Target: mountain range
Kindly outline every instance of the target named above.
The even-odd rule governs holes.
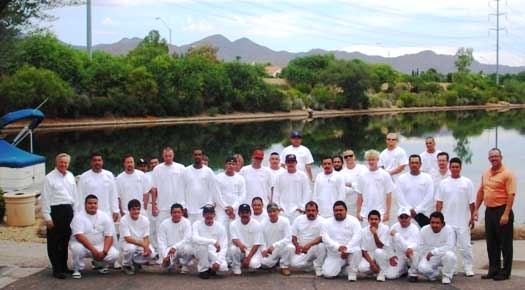
[[[395,69],[404,73],[410,73],[417,70],[422,71],[433,68],[442,73],[447,73],[456,71],[454,55],[448,55],[438,54],[430,50],[426,50],[413,54],[408,54],[396,57],[385,57],[372,55],[368,55],[364,52],[329,51],[321,49],[313,49],[306,52],[302,52],[294,53],[286,51],[275,51],[267,47],[258,44],[247,38],[242,38],[232,41],[221,35],[216,34],[192,43],[180,46],[173,45],[169,45],[170,53],[175,53],[181,54],[185,53],[189,48],[206,44],[218,48],[218,57],[223,60],[228,61],[234,60],[240,57],[240,61],[248,63],[268,63],[282,67],[286,66],[288,62],[298,57],[320,54],[324,54],[333,53],[336,58],[348,60],[353,59],[359,59],[369,63],[378,63],[389,64]],[[121,55],[126,54],[137,46],[142,39],[136,37],[132,38],[124,38],[115,43],[109,44],[99,44],[94,46],[92,50],[98,50],[107,52],[116,55]],[[470,67],[471,71],[475,72],[494,73],[496,70],[496,65],[488,64],[483,64],[474,60]],[[525,66],[514,66],[500,65],[500,73],[517,73],[525,70]],[[85,49],[85,47],[76,47],[80,49]]]

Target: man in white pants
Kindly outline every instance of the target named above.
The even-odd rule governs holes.
[[[179,265],[181,274],[188,273],[188,265],[193,257],[193,251],[191,245],[192,231],[190,221],[183,217],[183,209],[182,205],[176,203],[171,206],[171,217],[163,221],[157,232],[158,239],[159,253],[162,257],[162,261],[161,268],[168,271],[174,270],[175,266]]]
[[[271,196],[272,179],[270,169],[261,165],[264,158],[264,151],[258,149],[253,151],[251,164],[245,166],[240,170],[239,174],[245,178],[246,190],[246,194],[245,198],[244,203],[250,203],[254,197],[258,197],[262,198],[265,203],[269,203]]]
[[[240,204],[238,211],[239,218],[234,221],[230,224],[230,230],[233,245],[231,246],[230,251],[232,258],[232,270],[234,275],[241,275],[241,268],[247,268],[253,271],[260,268],[262,259],[260,247],[264,244],[264,240],[261,225],[256,221],[250,218],[251,214],[251,210],[249,204]]]
[[[418,272],[425,276],[432,281],[436,279],[439,274],[439,269],[441,266],[442,280],[442,284],[450,284],[454,273],[456,263],[455,246],[455,236],[454,231],[451,226],[445,224],[444,215],[440,212],[433,212],[430,216],[430,224],[422,228],[420,232],[420,241],[417,247],[419,257]]]
[[[387,267],[386,276],[387,279],[397,279],[408,272],[408,281],[413,282],[417,281],[417,271],[418,257],[415,253],[417,245],[419,242],[419,228],[411,222],[411,215],[410,210],[401,207],[398,211],[398,222],[393,225],[390,229],[392,254],[389,259],[389,266]]]
[[[188,218],[192,223],[202,218],[202,209],[205,205],[213,203],[213,196],[218,195],[218,190],[214,173],[209,167],[203,165],[202,161],[203,151],[197,148],[192,150],[192,156],[194,163],[186,167],[183,173],[183,177],[184,187],[186,206]]]
[[[318,206],[314,201],[309,201],[305,206],[305,214],[300,216],[293,222],[292,229],[292,243],[295,249],[291,261],[292,268],[305,269],[310,269],[313,265],[317,277],[322,276],[322,268],[326,255],[326,249],[321,237],[321,232],[325,219],[318,215]]]
[[[376,281],[385,282],[385,275],[389,260],[390,252],[390,238],[388,226],[382,223],[380,213],[376,210],[371,210],[368,215],[368,225],[362,229],[361,246],[363,259],[362,257],[358,270],[363,273],[372,273],[377,274]]]
[[[474,226],[474,216],[476,196],[476,192],[473,184],[471,180],[465,176],[461,176],[462,161],[458,158],[452,158],[450,161],[450,168],[451,176],[442,181],[439,185],[436,195],[436,210],[442,212],[448,225],[452,227],[455,233],[458,246],[463,258],[464,274],[468,277],[474,276],[473,267],[473,260],[470,229]]]
[[[182,177],[184,166],[173,161],[175,154],[173,149],[169,147],[165,147],[163,150],[163,158],[164,162],[156,166],[153,171],[152,178],[152,215],[156,216],[157,238],[158,240],[158,231],[163,221],[171,217],[170,207],[176,203],[185,206],[184,185]],[[162,250],[158,248],[159,254],[162,254]]]
[[[324,218],[329,218],[333,216],[333,212],[332,207],[335,202],[339,200],[344,200],[346,196],[346,191],[344,177],[339,173],[334,171],[332,157],[326,157],[322,159],[322,164],[323,172],[318,173],[315,180],[313,196],[312,200],[319,205],[319,214]]]
[[[361,249],[360,245],[362,236],[360,222],[354,217],[347,214],[347,209],[346,204],[342,201],[338,201],[333,205],[334,216],[324,223],[321,236],[327,250],[327,255],[322,268],[322,273],[325,278],[332,278],[338,276],[342,269],[348,265],[348,281],[356,281],[356,276],[361,258]]]
[[[124,171],[117,176],[115,180],[118,194],[120,214],[123,216],[128,213],[128,202],[134,199],[141,201],[142,214],[146,214],[146,204],[151,186],[148,178],[144,172],[135,169],[134,157],[130,154],[124,155],[123,161]]]
[[[298,216],[304,213],[304,209],[303,206],[306,202],[311,200],[311,193],[310,184],[305,173],[297,169],[297,159],[295,155],[290,154],[285,157],[286,171],[278,175],[274,189],[273,202],[277,203],[280,206],[283,216],[287,217],[292,223]]]
[[[291,243],[291,229],[289,221],[286,217],[279,217],[279,207],[274,202],[267,205],[267,212],[269,217],[262,226],[264,241],[264,245],[261,252],[262,257],[262,265],[265,267],[270,268],[274,267],[278,262],[280,266],[281,274],[285,276],[289,276],[290,272],[289,268],[290,264],[291,256],[294,250],[294,248]]]
[[[270,155],[269,163],[269,167],[271,175],[271,190],[270,201],[273,201],[273,194],[276,178],[279,174],[285,171],[285,169],[281,166],[280,157],[279,153],[273,151]]]
[[[114,225],[111,219],[104,212],[98,211],[98,197],[94,195],[86,196],[84,204],[85,210],[76,212],[71,224],[73,238],[70,243],[70,248],[72,252],[73,260],[73,272],[72,277],[76,279],[81,279],[81,272],[85,266],[83,258],[93,258],[95,266],[99,267],[99,273],[106,274],[109,272],[108,265],[112,265],[119,257],[119,251],[113,245]]]
[[[357,183],[360,177],[364,172],[368,171],[367,167],[361,164],[356,163],[356,158],[355,154],[353,150],[348,149],[343,152],[343,156],[345,164],[340,172],[344,177],[345,181],[346,191],[345,204],[346,202],[348,208],[356,205],[357,192]]]
[[[257,196],[252,199],[251,204],[252,211],[251,219],[252,219],[258,222],[262,225],[268,218],[268,216],[264,207],[263,199],[260,197],[258,197]]]
[[[150,233],[150,226],[148,218],[141,214],[141,205],[140,201],[136,199],[133,199],[128,202],[127,211],[129,213],[121,218],[119,227],[120,233],[120,243],[123,256],[123,268],[126,274],[134,275],[136,270],[142,265],[154,260],[156,256],[156,253],[150,243],[149,237]]]
[[[203,219],[197,221],[193,224],[192,239],[194,252],[198,260],[197,270],[198,270],[200,279],[209,279],[210,276],[215,276],[217,271],[228,272],[228,266],[226,260],[226,253],[228,249],[227,234],[225,229],[220,222],[215,222],[215,208],[211,205],[207,205],[202,209],[203,215]]]
[[[225,171],[216,176],[216,182],[218,187],[218,191],[214,198],[216,209],[215,213],[216,215],[216,219],[229,233],[229,225],[231,221],[235,219],[235,214],[237,211],[240,204],[244,202],[246,194],[246,189],[244,177],[235,172],[236,158],[232,156],[226,159],[224,166]]]

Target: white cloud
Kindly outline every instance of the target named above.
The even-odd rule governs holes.
[[[188,32],[201,32],[212,31],[214,27],[210,24],[204,21],[196,21],[191,17],[189,15],[186,19],[186,25],[182,27],[182,30]]]
[[[104,25],[109,26],[116,26],[120,25],[120,22],[118,21],[116,21],[109,17],[107,17],[103,19],[101,23]]]

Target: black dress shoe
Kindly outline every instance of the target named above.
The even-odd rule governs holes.
[[[73,274],[74,272],[74,271],[69,269],[65,269],[64,272],[66,274]]]
[[[198,277],[202,279],[209,279],[210,275],[209,271],[202,271],[204,272],[199,272]]]
[[[495,275],[493,278],[493,280],[498,281],[508,280],[510,277],[508,275],[502,274],[497,274],[499,275]]]
[[[406,279],[410,282],[413,283],[418,282],[418,277],[416,276],[410,276]]]
[[[217,275],[216,271],[215,271],[210,268],[209,270],[208,268],[208,272],[210,276],[217,276]]]
[[[58,279],[66,279],[66,275],[64,273],[58,272],[53,272],[53,277],[57,278]]]
[[[491,273],[487,273],[489,274],[483,275],[482,274],[481,279],[486,279],[484,280],[489,279],[493,279],[496,275]]]

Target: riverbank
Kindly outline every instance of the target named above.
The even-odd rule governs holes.
[[[518,109],[525,109],[525,104],[516,104],[500,103],[498,104],[492,104],[469,106],[422,107],[396,108],[372,108],[360,110],[351,109],[337,110],[324,110],[320,111],[310,110],[294,110],[289,112],[255,113],[239,112],[225,115],[219,114],[213,116],[207,115],[199,115],[187,117],[131,117],[77,118],[73,119],[51,118],[46,118],[41,124],[38,129],[39,132],[45,132],[79,130],[87,130],[111,128],[121,128],[144,127],[164,125],[195,124],[218,123],[235,123],[258,122],[281,120],[304,120],[316,118],[326,118],[347,116],[370,115],[380,115],[410,113],[429,112],[456,111],[483,110],[492,111]],[[18,132],[26,124],[22,122],[18,122],[10,125],[1,131],[6,134]]]

